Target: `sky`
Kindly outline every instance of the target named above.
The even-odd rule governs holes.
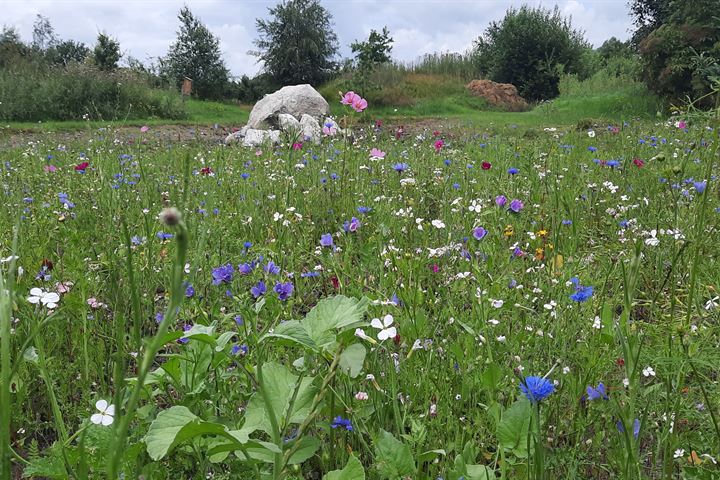
[[[263,67],[248,51],[254,49],[253,40],[257,38],[255,19],[268,17],[268,9],[280,0],[120,0],[2,0],[2,24],[16,28],[25,42],[30,42],[36,14],[48,17],[59,39],[70,39],[94,45],[98,32],[103,31],[119,40],[123,53],[145,62],[165,55],[175,39],[179,24],[177,14],[184,4],[219,38],[223,58],[233,76],[255,75]],[[557,5],[565,16],[571,17],[573,26],[585,32],[586,39],[596,47],[612,36],[625,40],[631,36],[632,24],[626,0],[559,0],[555,1],[433,0],[321,0],[321,4],[331,13],[342,57],[351,57],[349,44],[357,40],[365,40],[372,29],[380,31],[386,25],[394,41],[392,58],[405,62],[414,62],[425,53],[442,52],[462,52],[471,47],[473,42],[491,22],[502,19],[507,8],[524,4],[551,8]]]

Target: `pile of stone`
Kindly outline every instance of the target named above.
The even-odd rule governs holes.
[[[309,142],[320,143],[323,133],[320,121],[329,128],[333,128],[339,132],[337,124],[331,119],[327,117],[329,113],[329,106],[326,100],[309,84],[294,86],[286,86],[258,101],[251,111],[247,125],[240,130],[229,135],[225,140],[226,144],[238,142],[247,147],[256,147],[266,142],[279,143],[284,138],[300,142]]]

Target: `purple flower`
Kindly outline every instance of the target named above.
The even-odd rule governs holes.
[[[233,278],[234,268],[232,264],[228,263],[229,264],[219,266],[219,267],[213,269],[212,272],[213,282],[212,280],[213,285],[219,285],[222,283],[229,284]]]
[[[397,163],[393,165],[393,168],[396,172],[401,173],[408,169],[409,167],[410,166],[406,163]]]
[[[590,386],[588,386],[586,390],[588,399],[592,401],[601,399],[605,400],[609,399],[608,395],[606,391],[606,388],[602,382],[598,384],[597,388]]]
[[[636,418],[633,422],[633,435],[635,439],[637,439],[639,435],[641,425],[639,419]],[[621,419],[616,424],[617,429],[620,433],[624,433],[625,431],[624,425]]]
[[[702,194],[705,190],[707,185],[707,181],[705,180],[703,181],[699,181],[693,182],[693,184],[698,194]]]
[[[241,315],[236,315],[234,318],[235,321],[238,326],[242,326],[244,323],[244,321]]]
[[[188,343],[190,339],[188,338],[182,338],[178,339],[178,341],[179,343],[184,344]],[[192,325],[187,324],[183,326],[183,331],[187,332],[188,331],[192,328]]]
[[[245,263],[238,265],[238,270],[241,275],[249,275],[253,270],[253,265],[249,263]]]
[[[333,247],[333,239],[331,234],[327,233],[326,234],[322,234],[320,240],[320,245],[323,247]]]
[[[264,272],[271,274],[279,274],[280,272],[280,267],[276,265],[273,261],[268,261],[268,262],[264,268]]]
[[[279,300],[284,301],[288,299],[292,295],[294,288],[293,282],[289,282],[283,283],[279,282],[275,284],[274,290],[278,295]]]
[[[485,229],[481,226],[480,226],[473,229],[472,234],[475,239],[479,241],[483,239],[487,234],[488,233],[486,229]]]
[[[507,202],[507,198],[503,195],[498,195],[495,199],[496,206],[503,207],[505,206]]]
[[[515,213],[519,213],[524,207],[524,205],[522,201],[518,199],[513,199],[510,203],[509,210]]]
[[[569,298],[574,301],[581,303],[586,301],[592,297],[594,288],[591,286],[585,286],[581,285],[577,277],[574,277],[569,280],[575,285],[575,292]]]
[[[194,287],[190,284],[189,284],[186,286],[185,295],[187,298],[191,298],[194,297],[195,293],[195,291]]]
[[[343,228],[346,233],[351,232],[356,232],[359,227],[361,226],[361,222],[355,217],[352,217],[350,221],[345,221],[343,225]]]
[[[231,349],[231,353],[234,355],[238,355],[243,356],[247,355],[247,354],[249,350],[248,346],[245,344],[241,344],[243,345],[233,345]]]
[[[335,429],[339,427],[342,427],[349,431],[353,431],[353,427],[351,422],[349,419],[345,419],[340,416],[338,416],[333,419],[331,426],[334,430]]]
[[[316,271],[311,271],[307,272],[303,272],[300,276],[303,278],[316,277],[320,275],[320,273]]]
[[[253,296],[256,299],[266,293],[266,287],[265,283],[261,279],[255,286],[250,289],[250,292]]]
[[[175,236],[173,234],[160,231],[156,234],[157,238],[161,240],[166,240],[171,239]]]

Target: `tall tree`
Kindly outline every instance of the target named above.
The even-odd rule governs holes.
[[[33,25],[33,37],[32,46],[35,50],[44,51],[53,46],[58,42],[58,40],[53,28],[48,18],[38,14]]]
[[[332,15],[316,0],[290,0],[269,8],[270,20],[256,19],[256,25],[260,37],[255,41],[258,51],[252,52],[264,65],[264,69],[278,85],[289,85],[306,83],[317,85],[328,79],[337,69],[337,63],[333,60],[339,49],[337,37],[332,28]]]
[[[93,60],[97,67],[104,71],[111,71],[117,69],[117,64],[121,56],[120,47],[119,42],[106,34],[101,32],[98,36],[96,45],[93,52]]]
[[[217,99],[222,98],[228,79],[229,73],[222,58],[219,45],[219,41],[201,21],[193,15],[189,8],[185,6],[181,10],[178,16],[181,23],[176,42],[171,46],[167,56],[161,61],[160,72],[179,87],[185,76],[193,81],[193,93],[200,98],[209,99]]]

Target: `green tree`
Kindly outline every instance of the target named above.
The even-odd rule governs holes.
[[[257,19],[256,24],[260,37],[254,42],[259,51],[252,52],[263,63],[265,72],[269,73],[274,82],[279,85],[288,85],[308,83],[312,85],[317,85],[329,79],[337,70],[337,64],[333,59],[339,50],[337,37],[331,28],[332,15],[316,0],[289,0],[269,9],[271,20]]]
[[[53,28],[48,18],[38,14],[33,25],[33,37],[32,46],[35,50],[44,52],[49,48],[55,45],[58,41]]]
[[[390,52],[391,54],[393,40],[389,33],[387,27],[384,27],[381,33],[372,29],[367,40],[363,42],[355,41],[350,45],[352,53],[354,53],[359,69],[371,69],[379,64],[387,63],[391,61]]]
[[[186,76],[193,81],[193,93],[201,99],[218,99],[222,98],[228,79],[229,73],[222,58],[219,45],[219,41],[201,21],[193,15],[189,8],[185,6],[180,11],[178,18],[180,22],[180,29],[177,33],[177,40],[171,47],[166,57],[161,61],[160,72],[179,88]]]
[[[638,47],[642,60],[642,77],[650,90],[672,101],[692,99],[701,99],[698,105],[713,106],[720,100],[717,94],[713,95],[713,82],[720,82],[720,18],[717,0],[696,0],[692,2],[669,0],[636,0],[631,3],[631,10],[635,17],[635,23],[638,28],[634,36],[638,43]]]
[[[98,68],[104,71],[112,71],[117,68],[117,63],[121,57],[119,42],[102,32],[98,34],[97,43],[93,51],[93,61]]]
[[[523,6],[519,10],[509,9],[501,22],[491,22],[484,35],[475,42],[477,64],[481,73],[495,81],[503,83],[510,83],[516,86],[521,96],[529,100],[541,100],[556,97],[559,93],[559,78],[562,73],[578,73],[581,77],[587,74],[583,61],[583,54],[589,47],[581,32],[573,29],[569,20],[563,17],[557,7],[553,10]]]
[[[72,40],[63,40],[58,43],[52,48],[47,51],[48,60],[54,64],[66,66],[73,62],[82,63],[90,53],[90,49],[82,42],[76,42]]]

